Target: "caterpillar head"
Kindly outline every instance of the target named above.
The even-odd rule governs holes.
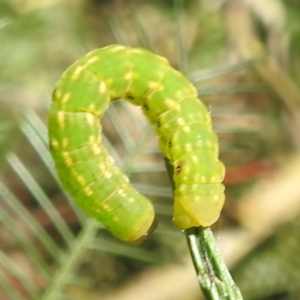
[[[212,183],[208,184],[182,184],[177,187],[175,191],[173,222],[175,226],[181,229],[186,229],[192,227],[200,227],[198,226],[206,227],[212,225],[218,219],[225,200],[224,189],[224,185],[220,183]]]

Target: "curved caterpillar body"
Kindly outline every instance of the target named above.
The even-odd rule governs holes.
[[[211,130],[211,118],[204,104],[198,100],[195,87],[180,73],[172,68],[166,59],[140,48],[130,48],[119,45],[113,45],[92,51],[81,58],[67,69],[58,83],[53,95],[49,118],[49,135],[51,152],[60,178],[64,186],[75,199],[80,207],[89,215],[97,219],[118,238],[128,241],[134,241],[142,238],[151,231],[154,223],[155,213],[151,202],[132,187],[127,177],[114,165],[113,160],[101,143],[101,126],[99,120],[111,101],[121,98],[141,107],[148,120],[154,125],[159,138],[160,149],[173,165],[175,188],[173,222],[180,230],[195,226],[209,226],[217,220],[224,202],[224,187],[221,183],[224,177],[225,169],[223,165],[218,159],[218,142],[216,134]]]

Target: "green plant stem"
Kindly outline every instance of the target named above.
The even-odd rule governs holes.
[[[218,300],[218,299],[239,300],[243,299],[239,289],[234,282],[227,268],[218,251],[213,234],[210,228],[196,227],[185,230],[188,245],[197,275],[200,286],[207,299]]]
[[[42,296],[41,300],[51,300],[58,299],[61,295],[62,290],[65,285],[69,282],[74,271],[74,269],[78,264],[78,262],[85,251],[84,250],[89,243],[93,240],[99,228],[99,223],[91,219],[88,219],[85,224],[81,232],[77,238],[73,243],[72,251],[68,255],[62,259],[61,268],[59,272],[57,272],[45,294]]]
[[[210,228],[198,227],[193,227],[186,230],[185,231],[187,242],[195,269],[197,274],[199,284],[204,294],[208,300],[244,300],[239,290],[232,278],[226,265],[220,255],[212,232]],[[175,188],[173,178],[173,167],[167,159],[165,160],[167,171],[172,181],[174,191]]]

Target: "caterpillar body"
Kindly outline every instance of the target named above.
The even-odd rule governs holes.
[[[225,172],[224,165],[218,159],[218,139],[211,127],[211,118],[205,106],[197,97],[196,89],[182,74],[171,67],[166,59],[141,48],[131,48],[119,45],[112,45],[88,53],[68,68],[60,79],[54,92],[49,115],[49,131],[50,149],[62,184],[76,200],[78,204],[86,213],[99,221],[118,238],[127,241],[135,241],[144,238],[154,227],[155,213],[151,202],[132,187],[128,178],[115,166],[112,158],[101,143],[101,125],[99,120],[111,101],[121,98],[141,107],[148,120],[153,124],[159,137],[159,147],[173,166],[174,172],[173,178],[175,184],[173,222],[179,229],[186,229],[195,226],[209,226],[217,220],[224,203],[224,187],[222,183]]]

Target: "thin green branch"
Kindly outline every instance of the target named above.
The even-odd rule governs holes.
[[[22,274],[18,269],[18,266],[11,260],[9,258],[4,252],[0,252],[0,266],[9,273],[11,277],[21,285],[25,292],[29,295],[32,300],[38,300],[39,298],[37,288],[31,280],[31,278],[27,277],[25,278]]]
[[[0,271],[0,286],[1,290],[5,292],[9,298],[9,299],[20,300],[24,300],[23,296],[21,296],[19,292],[16,288],[12,281],[12,279],[11,281],[7,275],[7,274],[3,268],[1,268]]]
[[[185,230],[188,245],[192,259],[197,275],[199,284],[206,298],[210,300],[242,300],[243,298],[238,288],[234,282],[230,274],[226,265],[222,259],[217,249],[214,237],[210,228],[196,227]],[[173,167],[167,159],[165,160],[168,173],[171,179],[173,176]],[[174,190],[174,182],[172,181]]]
[[[37,238],[53,258],[59,263],[59,256],[60,250],[58,246],[48,234],[45,230],[41,225],[23,205],[21,201],[12,194],[10,190],[0,181],[0,195],[5,203],[18,217],[23,224],[31,230],[35,238]]]
[[[27,188],[35,198],[40,205],[48,216],[52,221],[54,225],[65,241],[68,246],[71,246],[74,236],[72,232],[49,198],[41,187],[19,158],[15,154],[11,153],[7,155],[7,160],[11,167],[23,182]]]
[[[38,250],[35,243],[32,242],[32,236],[24,233],[25,232],[24,227],[22,228],[14,215],[12,215],[2,208],[0,211],[0,221],[6,228],[11,235],[22,248],[30,260],[36,267],[40,277],[43,278],[50,279],[52,274],[52,273],[48,265],[44,259],[42,255]]]
[[[195,227],[186,230],[186,236],[192,259],[198,278],[199,283],[202,290],[207,299],[216,300],[222,299],[231,300],[242,300],[243,298],[238,288],[234,282],[227,268],[218,251],[213,234],[210,228]]]
[[[63,262],[59,270],[56,275],[53,279],[49,287],[44,295],[40,300],[55,300],[59,298],[64,287],[70,280],[75,268],[77,267],[81,257],[85,252],[87,245],[89,245],[94,238],[97,232],[99,227],[99,223],[89,218],[86,223],[78,237],[73,241],[72,251],[68,252],[68,256],[65,257],[65,259],[62,259]]]
[[[178,68],[182,73],[186,74],[188,70],[187,65],[187,55],[182,37],[182,12],[184,8],[184,1],[182,0],[175,0],[173,1],[174,7],[173,11],[174,19],[174,23],[175,43],[176,43]]]

